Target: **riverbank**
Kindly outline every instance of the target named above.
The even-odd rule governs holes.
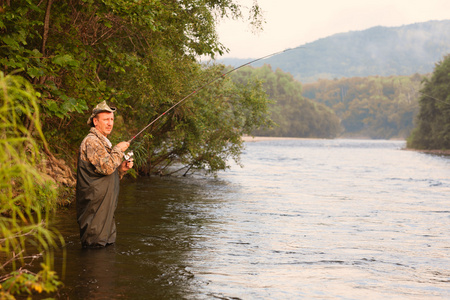
[[[319,139],[317,138],[309,138],[287,137],[278,137],[258,136],[242,136],[242,140],[245,142],[258,142],[263,141],[284,140],[304,140]],[[404,148],[403,150],[419,152],[436,155],[441,155],[450,156],[450,150],[444,149],[446,150],[426,150],[418,149]],[[348,138],[351,139],[357,139],[355,138]],[[367,138],[368,141],[371,138]]]
[[[305,140],[320,139],[318,138],[307,138],[289,137],[276,137],[258,136],[253,137],[251,136],[242,136],[242,140],[245,142],[258,142],[263,141],[282,140]]]
[[[282,140],[327,140],[329,139],[323,138],[316,138],[294,137],[280,137],[260,136],[242,136],[242,140],[245,142],[257,142],[261,141]],[[341,139],[354,140],[373,140],[369,137],[349,137],[341,136],[343,137],[331,138],[328,140],[337,140]],[[390,139],[388,139],[394,141],[399,140],[403,140],[405,139],[394,138]]]
[[[406,148],[403,150],[411,151],[420,152],[429,154],[440,155],[450,156],[450,150],[428,150],[414,149]]]

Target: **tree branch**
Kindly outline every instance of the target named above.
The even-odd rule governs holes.
[[[53,1],[54,0],[48,0],[47,4],[46,11],[44,19],[44,25],[43,32],[42,45],[41,52],[43,56],[45,56],[46,46],[46,41],[47,43],[49,29],[50,19],[51,8]],[[39,80],[39,84],[43,84],[46,78],[46,76],[42,76]]]
[[[46,41],[47,43],[49,29],[50,19],[51,8],[53,1],[54,0],[48,0],[47,5],[44,21],[43,37],[42,42],[42,47],[41,51],[44,56],[45,56],[46,46]]]

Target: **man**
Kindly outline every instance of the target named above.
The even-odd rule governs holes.
[[[83,247],[102,247],[114,243],[116,238],[116,227],[114,217],[114,213],[117,206],[119,191],[119,181],[124,175],[133,165],[133,161],[123,161],[124,153],[129,146],[129,142],[121,142],[113,147],[107,136],[111,133],[114,123],[114,113],[117,109],[109,107],[104,100],[94,108],[92,113],[87,122],[91,127],[90,132],[81,143],[78,160],[76,194],[77,219],[80,229],[80,236]]]

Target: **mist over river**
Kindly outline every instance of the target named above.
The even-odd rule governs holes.
[[[103,249],[81,249],[74,205],[56,217],[55,224],[66,240],[66,269],[64,279],[65,286],[58,295],[59,299],[450,299],[450,157],[401,150],[405,145],[405,141],[361,140],[326,140],[278,139],[258,142],[247,142],[242,158],[243,169],[236,165],[215,177],[192,176],[186,177],[155,177],[123,180],[116,215],[118,235],[116,244]],[[62,255],[57,253],[56,269],[61,274]]]

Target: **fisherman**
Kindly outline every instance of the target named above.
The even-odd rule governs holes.
[[[114,216],[118,201],[119,189],[119,182],[127,171],[133,167],[133,160],[123,160],[124,154],[130,144],[129,142],[121,142],[113,147],[107,136],[112,132],[114,121],[114,113],[117,108],[109,107],[104,100],[94,108],[92,114],[86,123],[91,126],[90,132],[81,143],[78,160],[77,174],[76,197],[77,221],[79,225],[81,242],[84,247],[102,247],[114,243],[116,239],[116,228]]]

